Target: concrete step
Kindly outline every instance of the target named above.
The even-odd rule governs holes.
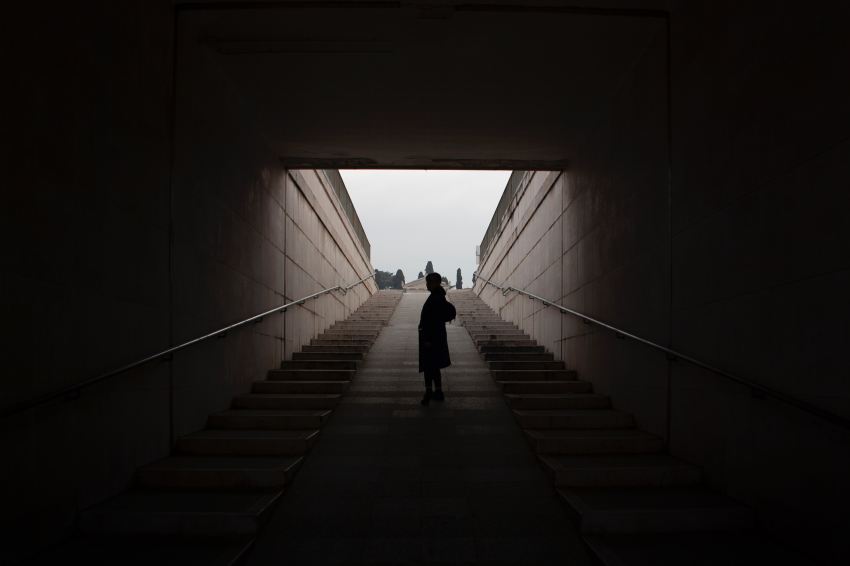
[[[494,334],[505,333],[522,333],[524,331],[511,325],[512,326],[481,326],[479,325],[473,326],[466,324],[463,326],[471,336],[481,334],[496,333]]]
[[[171,456],[143,467],[138,472],[138,481],[141,487],[195,490],[224,490],[281,488],[290,481],[303,460],[303,456],[265,457],[209,457]]]
[[[344,329],[329,329],[319,335],[318,338],[324,338],[346,340],[352,339],[361,340],[368,340],[373,341],[378,337],[379,331],[354,330]]]
[[[349,326],[335,326],[327,329],[321,336],[334,336],[338,334],[353,335],[361,334],[361,333],[365,334],[367,338],[377,339],[383,327],[365,327],[359,326],[355,327]]]
[[[319,430],[204,430],[177,439],[176,450],[179,454],[218,456],[228,455],[237,456],[269,456],[302,455],[309,451],[319,435]]]
[[[513,323],[499,319],[491,322],[483,323],[476,323],[468,320],[464,326],[468,329],[476,330],[499,329],[518,329],[518,327]]]
[[[302,410],[243,409],[231,409],[212,414],[208,418],[207,425],[208,429],[243,429],[262,430],[285,429],[307,429],[311,430],[320,428],[328,419],[332,411],[328,409]]]
[[[816,562],[796,549],[792,549],[785,543],[751,531],[731,532],[714,532],[667,533],[586,534],[582,536],[600,566],[679,566],[683,565],[718,566],[768,565],[773,566],[816,566]],[[834,563],[848,563],[846,554]]]
[[[314,381],[328,380],[335,381],[350,381],[356,373],[356,370],[348,369],[281,369],[277,370],[269,370],[267,373],[267,380],[286,381],[297,381],[301,380]]]
[[[483,338],[474,340],[479,349],[483,347],[496,346],[507,347],[505,346],[518,347],[537,347],[537,341],[529,338],[523,339],[507,337],[503,339],[499,338],[494,339],[492,338]]]
[[[254,535],[265,521],[282,492],[184,492],[135,490],[124,493],[82,513],[79,520],[79,530],[87,534],[130,534],[196,536],[227,536]]]
[[[286,360],[281,363],[281,369],[290,370],[357,370],[357,362],[353,360]]]
[[[586,394],[505,394],[505,398],[512,409],[538,410],[579,409],[606,409],[610,407],[610,396],[588,393]]]
[[[540,455],[539,457],[545,468],[553,478],[555,485],[559,487],[657,487],[697,485],[702,478],[699,468],[665,454],[615,454],[613,455]]]
[[[363,360],[365,354],[361,352],[295,352],[293,355],[293,361],[299,362],[306,361],[354,361],[354,362]]]
[[[495,381],[504,393],[523,394],[529,393],[538,394],[588,393],[592,391],[592,384],[589,382],[576,380],[560,381],[551,380],[539,381],[522,380],[520,381]]]
[[[565,365],[563,361],[547,360],[539,361],[492,361],[488,362],[491,372],[496,371],[517,371],[540,370],[565,370]]]
[[[545,349],[544,346],[531,345],[515,345],[504,343],[496,345],[497,344],[480,343],[478,346],[479,351],[486,354],[491,353],[544,353]]]
[[[351,382],[346,380],[340,381],[323,380],[319,381],[297,380],[268,380],[254,382],[252,386],[252,393],[259,394],[342,394],[347,390]]]
[[[578,376],[576,372],[571,370],[558,369],[552,370],[542,369],[520,370],[511,369],[503,370],[498,370],[490,369],[491,376],[494,380],[515,381],[523,381],[527,380],[534,381],[539,381],[556,380],[561,381],[576,380]]]
[[[494,333],[490,332],[470,332],[470,335],[474,342],[478,343],[482,341],[497,341],[509,340],[526,341],[531,340],[530,336],[520,331],[513,332]]]
[[[346,339],[332,337],[330,338],[323,337],[319,338],[312,338],[310,344],[316,346],[335,346],[339,345],[344,346],[370,346],[374,340],[367,338],[363,339],[345,338]]]
[[[653,487],[649,488],[562,488],[557,491],[579,519],[581,532],[593,534],[614,533],[648,533],[714,531],[741,531],[753,528],[753,514],[751,509],[725,496],[697,487]]]
[[[663,440],[659,437],[636,429],[528,429],[524,432],[537,453],[544,454],[622,454],[653,453],[660,452],[664,446]]]
[[[331,334],[335,335],[342,334],[364,335],[370,337],[376,337],[382,331],[383,327],[373,326],[375,327],[355,327],[343,325],[341,326],[333,326],[326,328],[323,332],[323,334]]]
[[[514,362],[521,361],[525,362],[540,361],[554,361],[554,354],[550,352],[509,352],[487,352],[483,353],[485,361],[507,361]]]
[[[260,409],[293,410],[332,409],[336,407],[341,398],[341,394],[248,394],[233,398],[233,409]]]
[[[302,352],[317,353],[365,353],[369,351],[370,345],[315,345],[311,344],[302,346]]]
[[[154,564],[161,566],[191,565],[218,566],[232,566],[243,563],[244,559],[253,547],[254,535],[249,535],[218,537],[141,534],[117,535],[95,533],[91,534],[80,533],[57,544],[40,549],[32,564],[47,565],[57,564],[143,566]]]
[[[567,429],[572,428],[589,429],[611,428],[618,429],[634,427],[633,414],[608,409],[558,410],[524,410],[516,409],[512,412],[522,428],[531,429]]]

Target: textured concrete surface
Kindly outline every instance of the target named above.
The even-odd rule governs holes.
[[[280,564],[589,564],[588,557],[575,529],[489,375],[465,329],[450,324],[447,328],[453,365],[442,373],[446,400],[423,407],[419,404],[424,388],[421,374],[417,373],[417,322],[426,293],[406,293],[388,326],[382,332],[318,442],[261,535],[247,562],[251,565]]]
[[[9,240],[19,242],[3,269],[1,309],[17,325],[4,340],[8,351],[6,375],[0,380],[0,405],[27,400],[96,376],[162,349],[327,287],[352,283],[374,271],[325,177],[315,170],[296,172],[285,169],[256,126],[244,118],[233,93],[216,82],[216,71],[203,56],[182,56],[172,145],[171,55],[173,15],[171,3],[160,1],[121,10],[82,9],[66,15],[52,11],[57,23],[80,17],[78,27],[63,25],[30,57],[44,73],[28,72],[20,87],[29,98],[20,115],[42,115],[43,126],[27,125],[21,144],[28,157],[19,163],[31,171],[10,202]],[[64,537],[78,513],[127,487],[136,468],[168,454],[173,437],[203,428],[209,413],[228,408],[230,400],[330,325],[355,310],[377,287],[370,281],[347,292],[328,295],[174,355],[172,363],[153,363],[85,391],[78,401],[57,403],[12,419],[0,434],[0,439],[22,464],[3,471],[1,495],[12,511],[0,520],[1,530],[31,549]],[[112,45],[107,58],[96,45]]]
[[[798,16],[785,6],[766,13],[743,6],[701,5],[672,1],[671,175],[668,179],[663,49],[648,48],[611,100],[609,112],[557,180],[546,181],[537,172],[505,225],[504,235],[480,268],[483,275],[528,290],[682,351],[701,360],[845,416],[850,413],[846,352],[849,341],[850,225],[841,218],[847,207],[850,74],[842,73],[850,48],[839,40],[850,8],[842,4]],[[703,468],[709,483],[756,508],[761,527],[831,560],[850,557],[845,506],[833,502],[849,500],[847,435],[783,403],[756,397],[748,389],[682,363],[670,366],[670,452]],[[600,392],[610,394],[615,407],[635,414],[639,427],[666,436],[668,364],[663,356],[525,299],[486,288],[481,296],[576,370]]]

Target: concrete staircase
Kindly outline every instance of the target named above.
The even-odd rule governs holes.
[[[635,428],[633,415],[613,409],[610,397],[593,392],[592,384],[581,379],[516,326],[503,320],[470,290],[452,293],[451,299],[458,311],[458,319],[463,323],[489,367],[516,419],[544,467],[550,474],[557,490],[587,536],[616,534],[625,535],[688,532],[741,532],[753,527],[753,515],[749,508],[702,485],[700,469],[666,453],[663,439]]]
[[[140,468],[133,489],[82,513],[79,526],[84,536],[115,535],[232,537],[250,540],[267,518],[313,445],[317,442],[322,425],[328,420],[357,371],[357,366],[391,316],[401,297],[401,292],[379,291],[348,318],[333,325],[276,369],[269,370],[266,380],[254,383],[251,392],[234,398],[230,409],[209,415],[206,429],[178,438],[173,455]]]

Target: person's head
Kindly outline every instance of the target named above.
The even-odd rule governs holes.
[[[427,290],[434,292],[437,289],[442,289],[441,284],[442,278],[440,274],[435,272],[432,272],[425,277]]]

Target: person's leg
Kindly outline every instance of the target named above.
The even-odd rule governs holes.
[[[421,404],[426,405],[428,404],[432,396],[432,386],[434,378],[432,370],[425,369],[424,373],[424,377],[426,390],[423,399],[421,400]]]
[[[433,394],[434,400],[440,401],[444,400],[444,396],[441,385],[441,373],[439,369],[436,369],[433,375],[433,379],[435,390]]]

